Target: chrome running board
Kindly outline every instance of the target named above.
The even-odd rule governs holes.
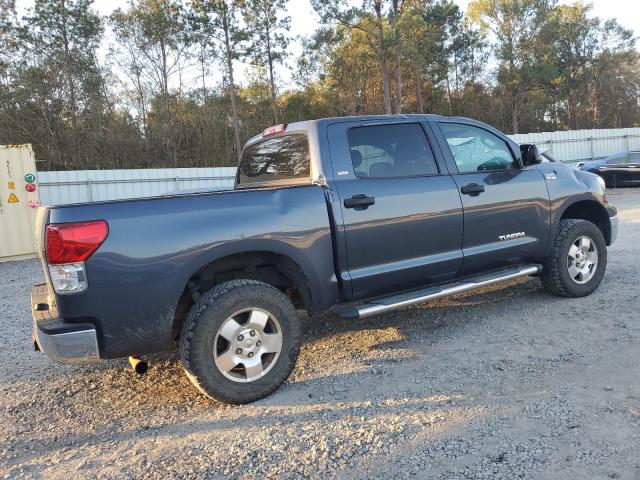
[[[542,265],[532,264],[515,267],[512,267],[488,274],[484,274],[468,278],[457,282],[436,287],[432,287],[420,290],[384,298],[380,298],[361,305],[339,309],[335,312],[339,317],[352,319],[363,318],[412,305],[444,297],[522,277],[533,275],[542,271]]]

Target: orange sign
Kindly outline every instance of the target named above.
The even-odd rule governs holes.
[[[13,193],[11,193],[8,200],[8,203],[18,203],[19,201],[18,197]]]

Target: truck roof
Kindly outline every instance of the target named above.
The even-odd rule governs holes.
[[[324,118],[291,123],[286,125],[286,133],[306,131],[313,125],[319,125],[323,124],[327,125],[332,124],[348,122],[369,121],[397,121],[398,119],[431,121],[447,119],[450,120],[463,120],[467,122],[478,122],[470,118],[455,116],[448,117],[435,114],[394,114],[392,115],[368,115]],[[262,133],[253,137],[245,143],[245,147],[254,143],[264,138]]]

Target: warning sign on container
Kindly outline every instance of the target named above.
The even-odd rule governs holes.
[[[19,201],[18,197],[13,193],[11,193],[8,200],[8,203],[18,203]]]

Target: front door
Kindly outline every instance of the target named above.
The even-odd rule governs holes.
[[[436,160],[422,124],[418,122],[364,125],[360,123],[352,128],[350,123],[333,124],[329,128],[336,189],[339,197],[342,226],[338,241],[345,241],[347,264],[339,267],[345,291],[352,291],[352,299],[358,299],[416,288],[432,282],[444,281],[456,275],[462,266],[462,207],[456,184]]]
[[[550,232],[550,208],[548,191],[544,177],[536,166],[521,168],[516,158],[516,153],[507,141],[488,129],[464,123],[439,122],[438,126],[444,140],[443,145],[451,170],[457,170],[453,177],[461,196],[464,211],[463,274],[469,274],[540,259],[544,257]]]

